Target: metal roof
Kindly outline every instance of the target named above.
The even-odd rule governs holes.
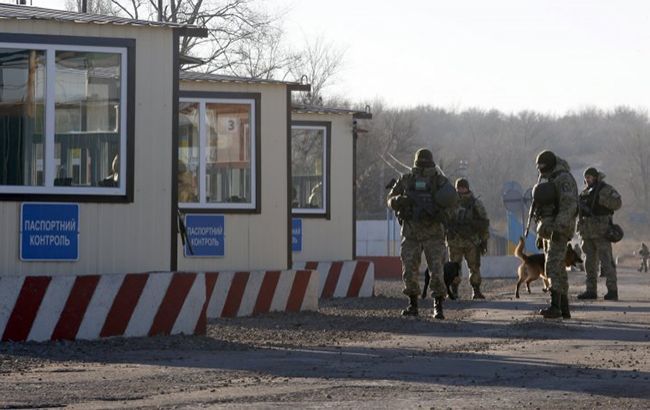
[[[179,23],[138,20],[113,16],[83,13],[68,11],[49,9],[22,5],[6,4],[0,4],[0,19],[31,20],[39,20],[63,22],[104,24],[139,26],[179,28],[192,29],[202,29],[197,26]]]
[[[355,118],[364,119],[372,119],[372,115],[369,110],[368,106],[365,111],[328,107],[311,105],[297,104],[294,103],[292,106],[292,111],[296,113],[307,114],[328,114],[351,115]]]
[[[217,74],[212,74],[190,71],[180,71],[180,79],[186,81],[209,82],[234,83],[245,84],[273,84],[294,86],[306,91],[310,89],[309,85],[296,82],[290,82],[278,80],[232,76]]]

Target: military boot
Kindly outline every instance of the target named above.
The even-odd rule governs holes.
[[[417,316],[418,314],[418,297],[416,296],[409,296],[409,304],[406,308],[401,311],[401,315],[404,316]]]
[[[437,319],[444,319],[443,308],[443,303],[444,297],[436,297],[434,298],[433,309],[434,309],[433,313],[433,317]]]
[[[608,290],[608,292],[604,295],[604,299],[606,300],[617,301],[618,299],[618,292],[616,291]]]
[[[473,285],[472,298],[474,300],[481,299],[485,299],[484,295],[481,293],[479,285],[475,285],[474,287]]]
[[[577,295],[577,299],[584,300],[593,300],[597,299],[597,295],[596,291],[595,291],[586,290],[586,291],[581,293]]]
[[[560,307],[563,319],[570,319],[571,317],[569,306],[568,295],[564,294],[560,296]]]
[[[552,319],[559,318],[563,315],[560,306],[560,295],[557,291],[551,290],[551,302],[549,306],[543,309],[541,309],[539,313],[546,319]]]

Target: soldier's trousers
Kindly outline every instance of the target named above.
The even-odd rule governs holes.
[[[429,286],[434,297],[444,297],[446,293],[442,277],[442,267],[445,255],[445,244],[443,238],[437,238],[420,241],[403,237],[401,245],[402,276],[404,285],[403,293],[409,296],[420,296],[419,271],[422,253],[424,254],[431,277]]]
[[[567,246],[570,238],[554,233],[550,240],[544,240],[543,244],[545,255],[545,273],[549,279],[551,284],[550,289],[562,295],[567,295],[569,287],[568,282],[568,278],[565,265],[565,261]]]
[[[459,246],[449,246],[449,260],[452,262],[462,263],[463,257],[466,259],[469,270],[469,282],[472,287],[476,287],[480,286],[482,281],[480,273],[480,255],[478,247],[470,244],[469,245]]]
[[[639,269],[639,272],[648,272],[648,258],[642,258],[641,261],[641,265]]]
[[[582,249],[584,256],[584,262],[586,274],[586,291],[591,292],[597,292],[598,267],[606,279],[606,286],[609,291],[617,291],[617,276],[615,262],[612,253],[612,243],[604,239],[599,238],[597,239],[582,239]]]

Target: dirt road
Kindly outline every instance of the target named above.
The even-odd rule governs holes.
[[[533,313],[547,302],[539,281],[533,285],[533,295],[523,294],[520,300],[513,299],[514,280],[485,280],[487,301],[446,301],[444,322],[424,316],[404,319],[397,314],[405,304],[398,282],[383,281],[376,284],[376,298],[324,301],[319,312],[212,321],[205,337],[164,337],[145,339],[113,339],[99,342],[0,344],[0,407],[141,408],[262,408],[532,408],[650,408],[650,275],[628,271],[619,273],[619,302],[573,302],[573,320],[546,320]],[[581,291],[585,273],[571,273],[572,296]],[[465,280],[460,291],[466,300],[469,290]],[[430,314],[431,299],[424,302],[428,308],[420,314]]]

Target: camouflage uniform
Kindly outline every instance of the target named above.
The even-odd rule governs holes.
[[[551,282],[551,290],[557,290],[561,296],[568,293],[568,279],[564,263],[567,244],[574,234],[577,209],[577,185],[571,173],[567,161],[557,157],[557,165],[547,180],[555,185],[558,196],[557,212],[555,216],[545,217],[538,221],[537,233],[543,240],[543,247],[546,254],[545,272]]]
[[[650,251],[647,246],[643,242],[641,246],[641,247],[638,252],[638,253],[641,258],[641,265],[639,269],[637,270],[640,272],[648,272],[648,258],[650,258]]]
[[[599,172],[597,183],[592,187],[587,186],[580,194],[580,216],[577,227],[578,232],[582,240],[582,249],[585,257],[584,262],[586,274],[586,291],[582,298],[588,299],[597,297],[597,274],[599,266],[606,280],[606,285],[608,292],[617,293],[617,282],[616,267],[612,252],[611,242],[604,238],[614,211],[620,209],[622,203],[620,194],[610,185],[604,182],[605,175]]]
[[[462,262],[463,257],[466,259],[470,274],[469,279],[470,283],[473,288],[479,288],[481,284],[480,266],[481,244],[488,239],[489,233],[489,220],[483,203],[470,192],[468,194],[460,195],[460,205],[450,220],[447,232],[447,242],[449,250],[449,258],[451,262]]]
[[[402,237],[401,250],[401,258],[403,267],[402,274],[404,285],[403,293],[409,297],[413,296],[417,297],[420,293],[419,276],[419,269],[423,252],[431,275],[430,286],[434,298],[440,298],[445,296],[445,288],[442,279],[442,267],[445,255],[444,231],[441,221],[424,214],[418,221],[408,217],[402,221],[401,233]],[[431,178],[434,182],[434,186],[440,185],[446,178],[438,173],[434,167],[424,168],[414,167],[411,172],[402,176],[394,185],[388,196],[389,207],[396,211],[401,211],[400,206],[395,203],[394,199],[401,195],[406,195],[416,176],[423,176]]]
[[[458,202],[458,194],[446,177],[437,171],[431,151],[423,148],[415,153],[414,165],[410,173],[404,175],[393,184],[387,199],[387,205],[395,211],[402,227],[402,248],[401,253],[403,268],[404,293],[409,296],[409,306],[400,313],[406,316],[418,315],[418,297],[420,290],[418,278],[421,256],[424,252],[430,275],[430,288],[433,294],[433,316],[437,319],[444,319],[443,308],[445,289],[441,278],[444,253],[444,235],[442,222],[448,219],[448,212],[456,207]]]
[[[565,266],[565,259],[567,244],[574,235],[577,212],[577,199],[578,195],[576,182],[570,172],[570,167],[566,161],[553,155],[555,165],[541,175],[554,185],[557,199],[554,215],[541,217],[537,222],[537,234],[542,240],[545,257],[545,272],[550,281],[551,301],[551,306],[539,312],[546,318],[555,318],[561,316],[565,318],[570,318],[568,307],[568,278]],[[563,307],[560,314],[560,303]]]

